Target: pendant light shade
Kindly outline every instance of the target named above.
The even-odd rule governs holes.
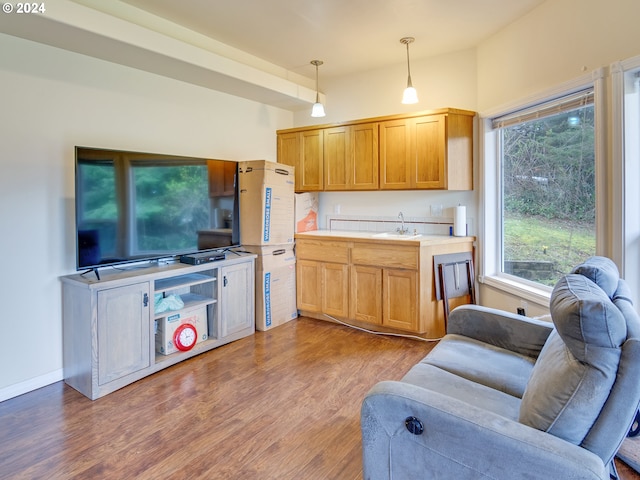
[[[408,73],[407,86],[403,93],[402,102],[404,104],[413,104],[418,103],[418,98],[416,89],[413,87],[411,77],[410,71],[409,50],[409,44],[416,40],[412,37],[405,37],[400,39],[400,42],[406,46],[407,56],[407,67]]]
[[[312,109],[311,116],[314,117],[323,117],[326,115],[323,104],[319,102],[319,98],[316,98],[316,103],[313,104]]]
[[[312,60],[310,63],[315,66],[316,70],[316,100],[312,108],[311,117],[325,117],[325,112],[324,107],[322,103],[321,104],[319,99],[318,76],[318,67],[324,63],[320,60]]]

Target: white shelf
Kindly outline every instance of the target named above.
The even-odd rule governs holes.
[[[162,292],[179,288],[192,286],[216,281],[217,277],[201,273],[192,273],[190,274],[180,275],[173,277],[156,280],[154,288],[156,292]]]

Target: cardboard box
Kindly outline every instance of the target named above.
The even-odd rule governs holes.
[[[318,192],[308,192],[304,193],[295,193],[295,233],[317,230],[318,226],[317,220],[318,216]]]
[[[200,343],[208,338],[207,312],[207,306],[202,306],[184,309],[177,312],[166,312],[166,316],[156,320],[156,329],[155,340],[156,352],[167,355],[178,351],[174,343],[174,334],[178,327],[185,323],[190,323],[195,327],[198,334],[196,344]]]
[[[294,319],[298,316],[296,300],[296,285],[295,254],[293,250],[293,245],[285,244],[284,245],[260,247],[252,245],[244,248],[249,251],[258,255],[256,262],[256,330],[265,331]]]
[[[282,164],[262,160],[239,162],[238,174],[240,209],[240,237],[242,245],[271,245],[292,244],[294,240],[294,167]]]

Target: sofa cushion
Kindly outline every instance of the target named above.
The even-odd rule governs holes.
[[[429,364],[418,363],[402,378],[402,382],[412,384],[467,403],[484,410],[490,411],[514,421],[518,421],[520,399],[489,387],[469,380]]]
[[[422,362],[432,365],[469,380],[506,393],[521,399],[536,359],[471,338],[454,334],[447,334]]]
[[[602,289],[607,294],[609,298],[613,298],[614,294],[618,288],[619,272],[615,263],[610,258],[598,256],[592,256],[583,263],[575,267],[570,273],[583,275],[588,278]]]
[[[552,292],[550,309],[556,330],[551,334],[534,367],[523,397],[520,410],[520,422],[552,434],[575,444],[580,444],[598,416],[615,380],[621,352],[620,348],[626,337],[626,322],[621,312],[611,301],[605,292],[587,277],[579,274],[568,274],[559,281]]]

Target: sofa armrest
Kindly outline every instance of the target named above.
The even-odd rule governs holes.
[[[527,478],[608,479],[608,468],[599,457],[587,450],[546,433],[532,428],[460,400],[404,382],[382,381],[372,388],[363,401],[361,412],[364,478],[371,480],[388,480],[392,478],[521,479]],[[425,428],[421,435],[410,434],[404,423],[407,417],[417,417]]]
[[[449,316],[447,327],[447,333],[459,334],[468,337],[528,356],[536,358],[554,327],[552,323],[496,309],[475,305],[463,305],[454,309]]]

